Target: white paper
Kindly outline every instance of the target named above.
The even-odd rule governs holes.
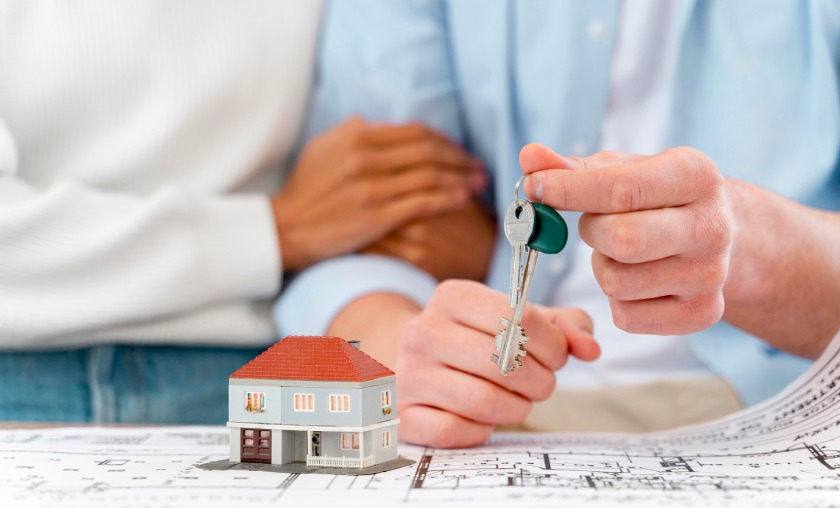
[[[483,447],[459,450],[437,450],[400,444],[400,453],[418,462],[413,466],[372,476],[298,475],[244,471],[205,471],[194,465],[222,459],[228,455],[228,430],[222,427],[77,428],[0,431],[0,503],[1,507],[62,506],[202,506],[258,506],[267,504],[348,507],[441,505],[526,506],[703,506],[840,506],[840,341],[838,337],[815,365],[782,393],[762,404],[711,423],[651,434],[497,434]]]

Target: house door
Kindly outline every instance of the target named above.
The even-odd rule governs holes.
[[[242,429],[241,434],[241,458],[242,462],[248,462],[271,463],[271,430],[259,429]]]
[[[321,455],[321,431],[313,431],[312,434],[311,452],[311,456],[317,457]]]

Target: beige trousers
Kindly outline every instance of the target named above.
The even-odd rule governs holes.
[[[522,425],[514,428],[508,427],[499,430],[570,432],[640,432],[660,430],[711,420],[742,409],[743,405],[730,385],[721,377],[708,377],[696,379],[660,381],[642,384],[583,390],[558,389],[548,400],[535,404],[530,415]]]

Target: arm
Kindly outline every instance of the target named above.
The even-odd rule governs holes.
[[[840,328],[840,214],[807,207],[755,186],[737,180],[727,180],[726,185],[735,221],[733,249],[729,273],[724,290],[726,305],[724,317],[728,322],[765,340],[776,347],[804,357],[817,358]]]
[[[0,348],[36,348],[76,345],[96,332],[170,317],[202,306],[268,297],[277,290],[281,270],[269,199],[258,195],[226,197],[195,196],[171,186],[144,197],[118,192],[103,191],[71,181],[60,182],[41,190],[18,176],[19,169],[14,140],[0,120],[0,339]]]
[[[127,329],[139,325],[166,343],[179,339],[151,330],[166,321],[176,329],[188,319],[211,328],[213,319],[195,312],[211,310],[216,320],[237,312],[248,322],[247,302],[272,296],[278,290],[282,265],[286,270],[301,268],[324,258],[352,251],[384,236],[401,223],[462,207],[476,183],[477,166],[460,148],[420,125],[374,126],[354,118],[314,139],[304,150],[289,184],[275,197],[255,195],[197,196],[176,188],[167,188],[148,197],[122,192],[107,191],[68,181],[40,190],[19,177],[13,140],[4,128],[0,134],[0,252],[0,335],[6,340],[0,346],[18,348],[74,345],[123,338]],[[271,330],[242,331],[243,340],[270,336]],[[235,343],[239,337],[209,337],[205,340]],[[325,165],[334,169],[326,176],[319,172]],[[284,253],[279,257],[278,237]]]
[[[837,214],[810,209],[746,183],[724,179],[708,156],[691,148],[676,148],[651,156],[604,152],[585,158],[562,157],[539,145],[528,145],[519,156],[524,171],[531,175],[525,182],[526,194],[559,209],[583,211],[579,230],[582,239],[594,249],[592,261],[595,277],[609,298],[615,324],[626,331],[669,334],[698,332],[723,318],[783,350],[811,358],[817,357],[840,326],[840,221]]]
[[[354,115],[376,121],[402,122],[419,120],[442,132],[457,143],[462,139],[455,86],[448,60],[443,6],[440,2],[408,2],[338,1],[330,4],[324,20],[318,67],[319,80],[309,121],[310,135],[324,131],[347,116]],[[420,306],[430,299],[436,280],[409,263],[380,256],[349,256],[320,263],[299,274],[279,299],[275,315],[280,333],[324,333],[334,318],[354,300],[373,293],[388,292],[408,297]],[[354,336],[367,339],[363,334]]]

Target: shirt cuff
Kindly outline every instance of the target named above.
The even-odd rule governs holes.
[[[353,301],[368,294],[383,292],[394,293],[404,296],[424,307],[431,298],[437,285],[436,279],[410,264],[393,258],[373,255],[351,255],[325,261],[311,267],[299,274],[282,293],[274,308],[274,320],[281,337],[288,335],[324,335],[337,314]]]
[[[232,300],[271,298],[280,289],[281,269],[280,249],[270,205],[266,197],[258,195],[237,195],[200,200],[198,206],[201,211],[201,225],[198,229],[197,244],[201,250],[199,254],[209,294],[223,295]]]

